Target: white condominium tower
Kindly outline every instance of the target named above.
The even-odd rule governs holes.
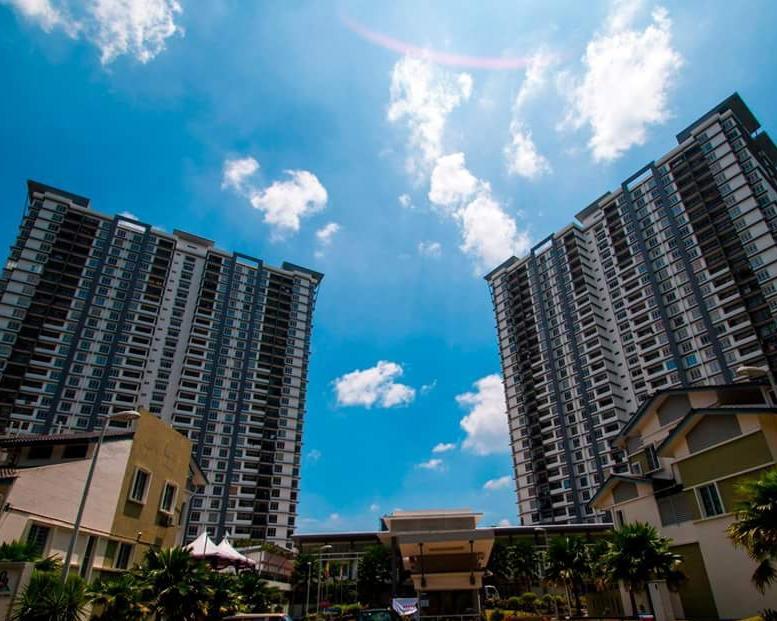
[[[322,274],[286,262],[276,269],[251,256],[219,250],[212,241],[177,230],[169,233],[120,215],[110,216],[93,211],[87,198],[31,181],[19,234],[0,278],[0,424],[11,434],[40,434],[87,431],[95,428],[101,415],[131,408],[147,408],[190,438],[209,483],[196,493],[184,519],[187,540],[206,529],[215,537],[229,532],[234,539],[260,539],[290,546],[297,512],[301,445],[313,307]]]
[[[735,93],[677,135],[678,147],[650,163],[577,214],[577,221],[538,243],[526,257],[509,259],[486,276],[492,292],[505,386],[519,512],[524,524],[590,522],[609,518],[594,514],[587,503],[610,471],[625,472],[622,456],[609,442],[651,393],[680,385],[732,383],[739,365],[768,366],[777,373],[777,208],[777,148],[739,96]]]

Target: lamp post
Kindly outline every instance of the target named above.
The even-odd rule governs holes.
[[[334,546],[326,544],[319,547],[319,565],[318,578],[317,591],[316,614],[320,613],[321,589],[322,563],[322,558],[323,552],[331,550]]]
[[[773,406],[775,403],[775,395],[777,395],[777,384],[773,375],[769,367],[743,366],[739,366],[735,372],[736,376],[749,379],[756,379],[767,378],[770,386],[769,400]]]
[[[312,563],[309,561],[306,563],[308,572],[307,573],[307,585],[306,594],[305,611],[304,616],[307,616],[309,612],[310,585],[311,581]]]
[[[138,412],[130,410],[131,411],[124,411],[105,417],[98,441],[92,457],[73,528],[73,530],[65,558],[61,574],[61,579],[64,583],[69,573],[70,565],[76,544],[87,499],[100,450],[108,427],[111,421],[124,422],[129,422],[137,419],[141,416]]]
[[[549,543],[547,531],[544,527],[535,527],[535,532],[543,534],[545,546],[545,555],[543,561],[543,580],[544,578],[547,563],[547,559],[549,548]],[[556,619],[560,619],[559,614],[558,607],[558,603],[555,595],[552,595]]]

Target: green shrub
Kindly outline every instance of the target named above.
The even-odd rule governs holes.
[[[520,610],[521,610],[522,604],[521,598],[516,596],[512,596],[507,600],[505,608],[514,612]]]
[[[538,595],[532,592],[526,592],[521,595],[519,599],[521,603],[521,609],[527,612],[536,612],[538,607],[539,601]]]

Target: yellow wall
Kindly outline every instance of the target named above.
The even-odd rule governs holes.
[[[112,530],[117,535],[135,539],[139,544],[135,546],[134,557],[130,564],[140,561],[149,545],[168,547],[174,545],[182,507],[186,497],[186,485],[189,469],[192,445],[189,440],[152,414],[144,412],[135,423],[135,436],[120,493]],[[133,481],[136,465],[152,473],[145,504],[140,504],[127,499]],[[160,512],[161,495],[166,481],[171,481],[178,486],[175,511],[170,527],[163,526],[164,514]]]

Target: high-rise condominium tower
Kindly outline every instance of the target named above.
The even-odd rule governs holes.
[[[487,275],[495,309],[505,387],[519,509],[524,524],[598,521],[606,516],[595,515],[586,503],[610,471],[624,471],[620,454],[608,443],[651,392],[679,385],[732,382],[739,365],[764,365],[777,372],[777,208],[777,148],[736,93],[677,135],[678,146],[639,171],[577,214],[577,221],[537,244],[525,258],[511,258]]]
[[[286,546],[295,527],[309,347],[314,304],[321,274],[285,262],[279,270],[251,256],[219,250],[211,241],[180,231],[168,233],[123,216],[112,217],[92,211],[87,198],[29,181],[27,202],[18,237],[0,279],[0,417],[10,433],[43,433],[90,430],[98,425],[102,414],[145,406],[193,440],[197,457],[210,482],[193,498],[186,527],[187,539],[206,529],[216,536],[229,531],[234,538],[266,539]]]

